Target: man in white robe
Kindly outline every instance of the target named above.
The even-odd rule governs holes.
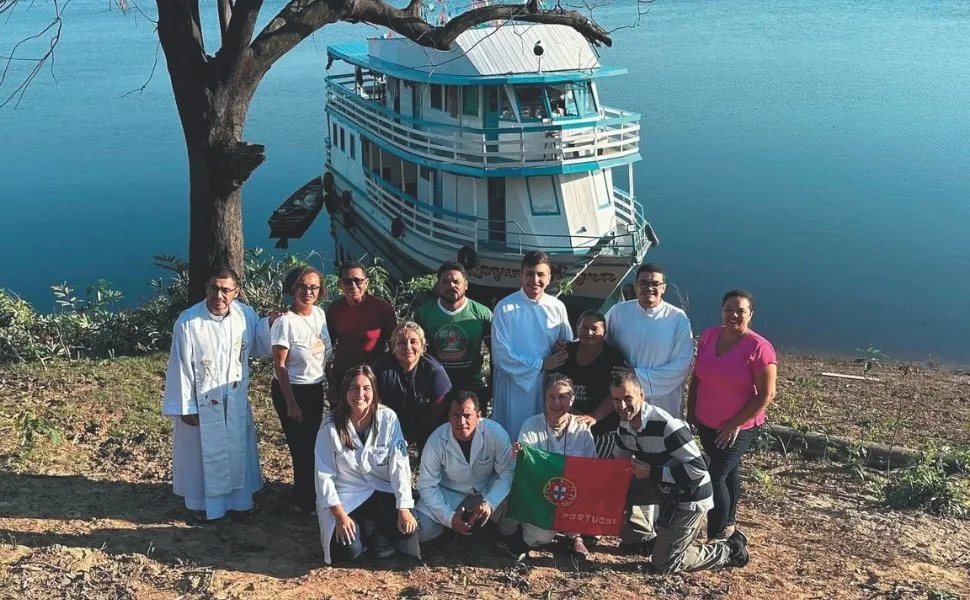
[[[268,319],[260,320],[252,308],[235,300],[239,291],[239,278],[230,268],[214,269],[208,281],[206,300],[184,311],[176,321],[167,372],[162,413],[173,418],[173,486],[175,494],[184,498],[186,506],[200,520],[220,519],[228,511],[248,511],[254,507],[252,496],[262,485],[255,430],[248,394],[250,356],[268,356],[270,352]]]
[[[497,521],[504,511],[506,499],[510,491],[515,467],[510,440],[504,429],[494,421],[481,417],[477,396],[471,392],[462,392],[449,405],[449,422],[438,427],[430,436],[422,452],[417,487],[420,496],[416,507],[419,524],[418,533],[421,542],[435,538],[448,528],[461,535],[472,535],[490,520]]]
[[[685,381],[690,371],[694,356],[694,347],[690,321],[683,310],[662,300],[666,287],[665,274],[659,265],[647,263],[638,267],[635,285],[637,299],[617,303],[606,312],[607,330],[607,342],[618,347],[637,376],[648,403],[662,409],[675,418],[683,419],[683,403],[685,395]],[[647,540],[651,534],[656,513],[656,506],[632,506],[629,524],[629,539],[621,544],[621,549],[634,550],[640,542]]]
[[[637,376],[649,403],[663,409],[676,418],[682,418],[685,384],[694,356],[694,347],[690,321],[683,310],[662,300],[666,287],[665,276],[661,267],[650,262],[639,267],[636,278],[637,299],[616,304],[606,313],[607,327],[607,342],[618,347]]]
[[[526,254],[522,260],[520,274],[522,288],[499,302],[495,307],[492,327],[493,417],[513,438],[517,437],[522,424],[526,419],[542,410],[542,372],[556,369],[564,363],[567,356],[565,346],[573,337],[565,305],[558,299],[543,293],[551,279],[551,261],[544,252],[534,251]]]

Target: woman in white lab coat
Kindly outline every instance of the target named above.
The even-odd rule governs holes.
[[[397,416],[390,408],[380,405],[374,373],[368,365],[350,368],[344,376],[334,411],[326,417],[318,434],[315,451],[317,510],[325,562],[353,560],[365,552],[366,522],[372,523],[374,551],[379,558],[389,557],[395,550],[394,544],[402,542],[407,552],[418,555],[416,530],[417,522],[412,512],[414,505],[411,488],[411,474],[407,449]]]

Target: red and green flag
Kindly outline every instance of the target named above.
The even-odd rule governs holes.
[[[618,535],[624,523],[624,512],[630,477],[628,460],[573,457],[544,451],[524,445],[518,454],[506,517],[550,530],[591,535]]]

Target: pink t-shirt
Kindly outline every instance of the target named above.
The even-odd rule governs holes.
[[[694,371],[698,379],[695,412],[697,420],[707,427],[718,428],[735,417],[749,401],[756,397],[755,374],[764,370],[768,365],[777,363],[776,354],[770,342],[750,329],[735,346],[721,356],[716,355],[717,342],[723,327],[717,326],[705,331],[700,337]],[[748,429],[766,422],[763,410],[743,425],[741,429]]]

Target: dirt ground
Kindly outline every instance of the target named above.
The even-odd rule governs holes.
[[[745,569],[659,577],[640,560],[616,553],[614,540],[605,540],[585,565],[545,551],[518,565],[486,548],[449,540],[426,549],[423,562],[402,556],[382,561],[367,559],[346,569],[323,566],[315,519],[294,513],[288,506],[289,460],[269,398],[265,372],[255,378],[252,398],[258,424],[265,487],[257,496],[260,513],[203,525],[192,524],[170,486],[170,424],[158,415],[165,357],[0,368],[0,598],[643,598],[930,598],[936,600],[970,597],[970,522],[882,508],[870,477],[862,481],[840,465],[759,451],[746,456],[740,524],[751,540],[752,561]],[[969,438],[968,374],[919,366],[919,373],[889,365],[870,373],[884,382],[852,382],[820,377],[822,370],[858,374],[861,367],[851,362],[783,357],[780,395],[770,419],[875,441],[884,435],[915,447],[930,437],[965,446]]]

